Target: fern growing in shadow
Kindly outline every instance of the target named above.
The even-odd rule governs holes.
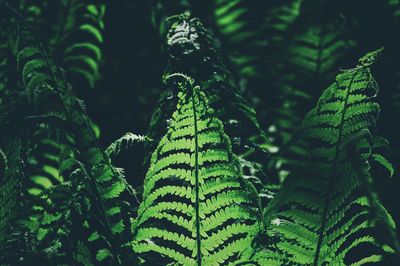
[[[269,235],[279,235],[280,241],[273,246],[281,255],[278,259],[266,256],[265,260],[277,264],[322,265],[327,263],[334,265],[360,265],[366,263],[379,262],[385,252],[394,253],[394,243],[380,243],[379,239],[381,232],[377,231],[378,224],[382,223],[390,226],[385,233],[389,233],[395,226],[390,216],[378,201],[370,193],[370,180],[368,159],[370,159],[373,139],[379,107],[374,101],[378,89],[369,67],[376,59],[381,50],[369,53],[363,57],[356,68],[343,71],[336,77],[336,81],[323,92],[316,107],[309,112],[296,133],[295,138],[307,153],[284,183],[280,193],[266,210],[265,215]]]
[[[121,171],[111,165],[110,158],[100,146],[87,116],[82,102],[71,93],[70,85],[66,82],[62,72],[52,61],[42,43],[33,35],[31,26],[24,21],[19,21],[20,31],[18,54],[18,62],[23,88],[27,91],[25,106],[35,112],[34,121],[38,127],[32,127],[31,134],[35,134],[35,129],[40,130],[40,124],[48,124],[51,129],[61,125],[67,138],[71,137],[72,141],[66,143],[60,156],[61,163],[56,170],[69,182],[61,180],[61,184],[50,188],[38,194],[34,202],[38,201],[37,205],[33,205],[31,211],[25,211],[21,214],[11,215],[15,212],[10,205],[6,204],[4,212],[8,216],[2,218],[2,224],[11,222],[22,225],[21,232],[31,232],[39,242],[38,247],[53,264],[64,260],[74,263],[92,264],[96,260],[105,264],[121,263],[121,254],[125,254],[123,244],[131,240],[130,235],[130,220],[132,213],[129,207],[135,205],[135,192],[127,183]],[[52,207],[52,191],[64,191],[66,196]],[[21,186],[24,181],[17,177],[13,178],[7,176],[6,180],[13,180],[13,186]],[[2,187],[2,192],[7,193],[5,203],[10,202],[9,196],[13,196],[5,189],[12,185],[5,183]],[[24,117],[15,120],[14,126],[24,121]],[[11,154],[7,149],[6,156],[10,158]],[[18,155],[14,157],[18,161],[22,156]],[[14,187],[15,193],[21,190]],[[53,104],[42,104],[46,101]],[[21,168],[13,167],[13,171]],[[36,247],[31,247],[33,253]],[[20,142],[17,136],[15,141]],[[23,206],[29,202],[24,201]],[[31,108],[36,106],[41,108]]]

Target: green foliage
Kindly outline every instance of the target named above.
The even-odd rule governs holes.
[[[181,73],[193,76],[204,88],[204,92],[209,99],[211,105],[216,111],[218,116],[228,129],[228,134],[231,139],[237,137],[242,138],[246,137],[249,138],[253,135],[263,135],[257,120],[255,112],[251,106],[240,94],[239,90],[234,82],[230,72],[226,68],[223,62],[218,48],[213,38],[198,19],[185,15],[168,18],[171,23],[167,36],[167,49],[168,63],[167,70],[163,77],[168,77],[174,73]],[[169,119],[176,99],[177,92],[170,88],[167,85],[166,91],[162,97],[158,107],[157,107],[151,123],[150,131],[152,131],[153,125],[157,125],[161,122],[159,117],[161,112],[165,120]],[[229,105],[222,105],[222,100],[229,102]],[[157,134],[152,132],[150,136]],[[171,100],[166,102],[165,98]],[[194,60],[197,64],[192,64]],[[168,83],[168,78],[164,80]]]
[[[70,30],[66,32],[65,36],[62,36],[60,41],[64,47],[63,56],[63,64],[69,77],[74,81],[77,86],[81,81],[85,82],[90,88],[94,88],[95,84],[99,77],[99,66],[102,59],[102,52],[101,48],[103,41],[103,37],[102,32],[104,28],[103,18],[105,11],[105,4],[91,4],[81,3],[81,1],[75,1],[75,3],[70,4],[71,15],[74,19],[74,25],[70,25]]]
[[[211,107],[215,110],[215,114],[222,122],[226,132],[232,143],[233,151],[242,158],[241,162],[250,161],[253,168],[258,168],[257,173],[252,174],[254,178],[250,180],[260,184],[270,182],[262,170],[262,165],[266,164],[268,157],[265,146],[269,146],[266,136],[259,124],[255,110],[241,94],[233,79],[232,75],[227,69],[223,62],[219,49],[212,36],[198,19],[183,14],[167,19],[171,23],[166,37],[168,62],[164,78],[165,89],[157,105],[150,122],[149,136],[156,141],[148,146],[149,154],[153,151],[157,142],[165,132],[176,104],[178,91],[175,82],[175,73],[181,73],[193,77],[199,85],[206,96]],[[242,164],[243,172],[249,176],[248,167]],[[257,185],[260,195],[264,195],[262,185]]]
[[[259,75],[257,66],[260,62],[260,58],[256,51],[263,50],[266,46],[266,40],[261,40],[260,36],[262,32],[262,15],[260,14],[267,4],[239,0],[233,1],[219,0],[214,2],[214,15],[217,26],[226,43],[226,49],[228,49],[232,61],[237,68],[240,75],[245,76]],[[255,12],[256,5],[259,5],[257,11]]]
[[[118,2],[66,0],[56,1],[21,0],[17,1],[0,1],[0,265],[372,265],[398,265],[400,256],[397,222],[400,216],[396,202],[398,178],[398,126],[391,116],[398,113],[398,54],[399,1],[389,0],[379,4],[369,0],[340,2],[330,0],[212,1],[122,1]],[[359,53],[366,53],[354,68],[348,67]],[[143,132],[148,128],[147,135],[128,133],[113,141],[124,132]],[[378,81],[384,90],[378,98]],[[147,111],[154,104],[154,113]],[[376,136],[378,132],[389,139]]]
[[[266,210],[265,219],[270,225],[268,229],[270,235],[277,234],[281,241],[274,246],[281,255],[278,259],[266,256],[266,261],[276,260],[282,263],[305,265],[321,265],[325,264],[340,265],[360,265],[365,263],[378,262],[382,260],[383,249],[379,250],[383,243],[379,242],[379,235],[395,229],[390,217],[377,200],[370,193],[371,179],[368,160],[371,156],[372,138],[370,132],[374,132],[380,105],[374,102],[378,89],[369,67],[375,60],[376,55],[382,51],[378,50],[363,57],[356,68],[345,70],[336,77],[336,81],[323,92],[316,107],[309,112],[295,135],[296,143],[300,143],[307,152],[284,183],[281,191]],[[375,231],[378,224],[383,221],[391,225],[386,232]],[[363,257],[356,256],[357,249],[362,251]],[[384,250],[393,252],[393,246]]]
[[[58,132],[53,136],[49,136],[50,129],[48,127],[38,129],[34,137],[37,144],[27,155],[27,173],[28,171],[32,183],[29,189],[29,194],[38,195],[43,192],[43,190],[47,189],[53,186],[64,182],[64,178],[60,174],[58,170],[60,163],[60,153],[62,150],[62,146],[59,141],[62,134]]]
[[[205,96],[189,77],[185,77],[179,84],[178,103],[167,132],[152,155],[151,164],[145,179],[143,197],[133,229],[135,233],[133,245],[134,251],[140,254],[155,252],[166,257],[166,261],[160,264],[176,263],[183,265],[219,265],[227,261],[238,262],[248,259],[252,253],[251,242],[259,228],[259,211],[258,201],[254,188],[242,179],[239,162],[232,153],[229,138],[224,134],[222,124],[208,104]],[[160,263],[163,258],[155,258],[148,254],[145,260]]]
[[[292,135],[299,125],[304,114],[304,110],[308,110],[311,101],[319,90],[321,86],[327,86],[333,75],[335,75],[341,63],[349,54],[350,49],[354,47],[354,43],[347,38],[344,22],[339,16],[333,19],[327,18],[325,22],[316,22],[311,19],[313,15],[309,15],[305,19],[312,22],[306,23],[294,24],[290,38],[286,42],[284,65],[281,70],[288,74],[283,74],[275,85],[275,89],[279,91],[278,99],[279,105],[272,110],[273,118],[270,128],[275,129],[272,133],[274,139],[274,143],[277,147],[279,152],[280,162],[283,166],[277,167],[286,170],[291,168],[291,161],[295,161],[300,158],[288,155],[287,150]],[[298,22],[305,18],[300,16]]]
[[[135,143],[139,142],[152,141],[147,136],[143,136],[134,134],[130,132],[129,132],[117,140],[112,143],[106,150],[107,155],[111,157],[112,156],[116,156],[122,151],[120,150],[125,150],[127,149]]]
[[[26,227],[27,230],[35,234],[40,246],[44,245],[45,250],[61,252],[58,256],[65,252],[64,259],[71,262],[72,258],[79,258],[78,254],[84,249],[90,248],[96,253],[104,254],[105,249],[111,256],[99,256],[104,263],[115,263],[121,261],[120,255],[122,251],[123,244],[129,241],[131,211],[128,207],[135,204],[134,190],[127,184],[122,172],[111,165],[109,157],[99,145],[91,124],[86,115],[82,102],[71,93],[70,88],[59,69],[53,64],[42,44],[34,38],[29,29],[29,25],[22,24],[17,57],[21,82],[26,91],[27,103],[34,112],[35,116],[28,116],[28,120],[36,121],[36,130],[31,131],[33,135],[40,134],[49,126],[51,130],[58,127],[63,128],[63,140],[74,139],[55,148],[63,148],[56,156],[44,153],[44,148],[35,144],[32,138],[32,152],[41,151],[43,158],[63,162],[53,167],[41,161],[44,172],[49,172],[50,176],[45,177],[34,174],[30,178],[45,189],[55,192],[65,186],[64,180],[70,180],[70,196],[64,196],[65,200],[59,202],[54,206],[50,205],[48,192],[29,189],[30,194],[36,195],[44,204],[33,205],[31,210],[22,215],[17,223]],[[20,179],[15,177],[13,183],[2,186],[2,191],[8,196],[4,198],[4,224],[16,218],[8,202],[19,202],[15,199],[7,198],[14,195],[7,190],[9,186],[17,186]],[[57,179],[60,184],[53,188],[50,178]],[[37,157],[31,156],[35,162],[29,164],[34,165],[38,163]],[[70,249],[69,242],[78,244]],[[9,189],[18,193],[18,189],[10,187]],[[52,254],[48,254],[49,260],[53,260]],[[52,144],[51,140],[47,140],[47,144]],[[72,257],[68,257],[68,252],[72,253]],[[42,104],[49,101],[53,104]],[[18,154],[16,161],[22,156]],[[71,223],[76,225],[71,229]],[[8,176],[5,180],[11,180]]]

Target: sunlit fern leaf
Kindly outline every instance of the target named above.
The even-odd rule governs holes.
[[[214,39],[200,21],[185,14],[180,14],[169,19],[170,25],[167,36],[167,45],[168,65],[164,77],[165,89],[155,109],[150,123],[149,136],[155,141],[147,144],[148,151],[147,164],[151,154],[161,137],[165,134],[177,101],[176,73],[181,73],[193,77],[200,86],[207,98],[211,107],[215,110],[215,114],[224,124],[225,131],[231,141],[234,152],[239,156],[254,163],[265,164],[268,158],[264,145],[268,143],[265,134],[259,125],[256,113],[254,109],[241,94],[230,73],[224,64],[218,47]],[[259,170],[257,178],[263,182],[267,179],[263,172]]]
[[[231,150],[229,138],[225,135],[221,121],[215,117],[214,111],[209,107],[205,96],[189,77],[185,77],[179,84],[178,104],[167,133],[160,141],[152,156],[150,168],[147,173],[144,185],[143,200],[133,227],[135,234],[133,245],[134,251],[141,254],[147,262],[161,264],[176,263],[182,265],[220,265],[228,262],[239,262],[250,257],[252,252],[251,245],[253,238],[259,229],[258,214],[259,214],[258,199],[254,187],[242,179],[239,162]]]
[[[354,69],[345,70],[336,77],[336,81],[323,92],[316,107],[309,112],[295,135],[296,139],[304,145],[307,153],[298,163],[291,175],[287,177],[279,194],[271,203],[266,212],[268,236],[278,235],[281,241],[269,246],[282,256],[275,261],[282,264],[311,265],[344,265],[380,262],[384,253],[377,238],[378,234],[384,234],[375,230],[380,218],[372,216],[377,202],[371,200],[368,185],[365,181],[365,175],[370,170],[366,158],[370,157],[372,141],[369,132],[374,132],[379,106],[374,101],[378,88],[369,68],[381,50],[377,50],[360,59],[360,64]],[[260,255],[267,259],[268,252]],[[351,143],[363,143],[356,145]]]
[[[74,23],[69,32],[66,33],[67,36],[63,36],[63,43],[64,50],[62,54],[63,60],[63,64],[67,72],[67,75],[72,79],[75,86],[79,85],[80,81],[84,81],[93,89],[99,76],[99,67],[102,57],[102,52],[101,48],[103,41],[103,28],[104,30],[103,18],[105,11],[105,4],[87,4],[79,2],[74,2],[75,7],[73,9]]]

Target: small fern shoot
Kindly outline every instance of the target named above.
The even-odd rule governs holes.
[[[115,141],[106,149],[106,154],[107,152],[108,156],[113,157],[117,156],[121,151],[121,150],[125,150],[135,144],[133,143],[151,141],[150,137],[135,134],[130,132],[128,132],[123,136]]]

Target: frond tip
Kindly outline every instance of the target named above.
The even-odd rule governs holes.
[[[114,157],[118,155],[123,149],[125,150],[129,148],[134,144],[138,142],[143,142],[152,141],[149,137],[141,135],[139,135],[129,132],[126,133],[126,134],[117,140],[112,143],[106,150],[107,155],[111,157]]]

